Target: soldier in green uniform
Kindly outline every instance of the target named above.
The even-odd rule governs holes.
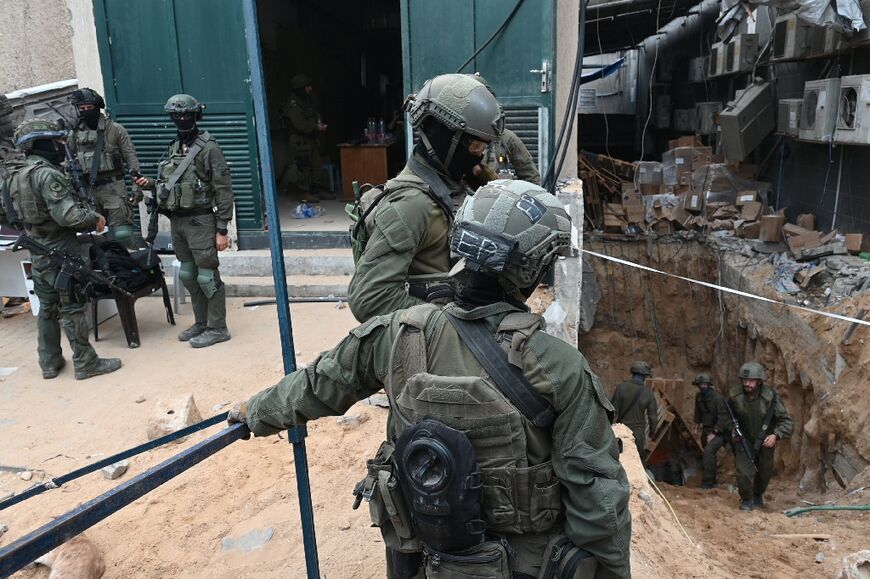
[[[327,130],[327,125],[323,123],[313,101],[313,87],[311,79],[306,75],[300,74],[291,78],[291,88],[293,94],[281,111],[289,138],[288,142],[289,172],[291,182],[304,197],[317,198],[325,189],[323,185],[323,167],[320,155],[320,134]]]
[[[349,286],[348,304],[357,320],[363,322],[375,316],[410,307],[434,298],[444,291],[444,282],[452,266],[448,245],[448,232],[453,220],[454,210],[469,191],[460,180],[480,163],[487,144],[500,136],[504,120],[500,104],[484,86],[470,75],[446,74],[426,82],[418,94],[409,98],[407,106],[411,122],[420,140],[403,170],[385,185],[386,193],[365,224],[370,233],[362,255],[357,259],[355,272]]]
[[[705,372],[697,375],[693,382],[698,388],[695,400],[694,419],[696,436],[700,435],[703,449],[704,447],[702,488],[708,489],[715,487],[717,475],[717,452],[728,443],[731,424],[725,404],[724,398],[714,387],[714,382],[712,376]]]
[[[8,174],[2,197],[4,219],[14,225],[23,227],[27,234],[48,247],[72,254],[83,254],[75,233],[102,229],[106,222],[104,217],[83,205],[59,166],[64,157],[63,142],[67,134],[56,122],[35,119],[23,122],[15,132],[15,144],[26,156],[24,160],[12,160],[5,163]],[[44,379],[52,379],[58,376],[65,363],[60,343],[61,327],[71,345],[75,379],[80,380],[112,372],[122,367],[119,358],[100,359],[88,340],[89,328],[84,314],[89,301],[77,291],[63,292],[54,287],[58,272],[46,256],[32,255],[31,260],[35,294],[41,303],[37,319],[38,341],[38,358]]]
[[[500,180],[482,187],[459,208],[450,243],[452,256],[461,259],[465,277],[456,301],[443,307],[427,304],[376,317],[352,331],[337,347],[231,410],[228,422],[246,422],[255,436],[266,436],[323,416],[344,414],[353,404],[385,387],[391,402],[387,438],[355,493],[369,501],[373,522],[380,527],[388,550],[388,577],[630,577],[631,520],[628,505],[630,489],[611,427],[613,409],[583,355],[570,345],[543,332],[541,317],[529,313],[524,303],[558,255],[570,251],[570,219],[559,201],[541,188],[525,182]],[[419,518],[431,513],[427,489],[437,493],[446,468],[453,472],[471,456],[478,471],[463,479],[462,489],[479,492],[480,500],[468,502],[462,491],[445,495],[437,513],[464,519],[451,525],[440,519],[424,525]],[[494,352],[492,363],[519,376],[521,391],[535,400],[536,410],[520,409],[467,345],[486,341]],[[430,460],[417,461],[410,448],[433,449],[424,442],[430,428],[465,432],[474,453],[429,454]],[[468,550],[438,551],[437,539],[476,536]],[[461,337],[459,327],[481,332],[476,338]],[[421,487],[396,481],[421,480]],[[408,509],[414,509],[415,519],[407,518]],[[389,504],[392,518],[382,509]]]
[[[729,402],[739,423],[744,437],[753,456],[748,456],[740,442],[736,444],[736,468],[737,484],[741,500],[740,509],[746,511],[764,507],[763,495],[773,474],[774,450],[778,442],[789,437],[793,430],[793,421],[775,390],[764,383],[765,377],[763,366],[756,362],[748,362],[741,367],[738,376],[743,385],[731,389]]]
[[[135,149],[127,132],[123,126],[102,114],[105,104],[101,95],[89,88],[83,88],[73,92],[69,100],[78,110],[78,117],[70,139],[70,145],[82,171],[83,185],[94,197],[97,211],[106,216],[108,225],[115,239],[130,248],[136,248],[137,244],[134,235],[134,209],[142,198],[140,190],[136,187],[128,193],[124,179],[124,167],[132,175],[139,175],[140,165]]]
[[[228,225],[232,218],[234,198],[229,168],[218,142],[206,131],[200,130],[197,125],[205,106],[189,95],[179,94],[169,98],[164,109],[177,127],[177,136],[158,165],[158,180],[139,178],[136,183],[146,189],[155,190],[160,211],[170,217],[171,235],[176,255],[181,264],[179,274],[181,281],[190,294],[195,323],[177,336],[180,341],[189,341],[192,347],[199,348],[230,340],[226,322],[226,288],[220,277],[218,253],[228,247]]]
[[[528,149],[519,137],[509,129],[505,129],[499,139],[494,141],[488,149],[484,161],[500,179],[513,174],[515,178],[537,184],[541,184],[541,176]]]
[[[641,361],[635,361],[630,368],[631,378],[617,386],[611,399],[616,415],[615,421],[625,424],[633,433],[639,455],[642,461],[646,461],[646,429],[648,425],[650,437],[655,435],[658,419],[658,412],[657,403],[653,392],[645,386],[645,379],[652,376],[652,370],[648,363]]]

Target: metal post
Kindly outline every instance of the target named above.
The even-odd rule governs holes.
[[[296,368],[293,338],[278,207],[276,185],[270,137],[267,104],[258,27],[256,0],[243,0],[243,10],[255,122],[263,189],[268,221],[271,256],[283,361],[285,374],[292,373]],[[305,442],[307,431],[304,426],[291,428],[288,433],[294,452],[299,505],[302,522],[303,541],[308,579],[320,578]]]

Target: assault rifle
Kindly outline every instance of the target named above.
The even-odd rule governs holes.
[[[68,142],[64,142],[64,148],[67,170],[72,180],[75,190],[78,192],[80,200],[84,202],[90,207],[94,207],[95,203],[89,188],[85,186],[82,168],[78,160],[73,154]]]
[[[54,285],[55,289],[64,294],[70,296],[75,295],[76,284],[81,287],[80,295],[89,296],[93,294],[96,286],[108,287],[127,296],[132,297],[126,290],[115,284],[111,278],[103,273],[91,270],[81,255],[74,254],[51,248],[39,242],[25,233],[21,233],[12,247],[13,252],[23,249],[27,249],[34,255],[47,257],[51,263],[58,271]]]
[[[747,457],[750,459],[754,472],[758,472],[757,466],[755,465],[754,454],[751,449],[748,442],[743,434],[738,420],[729,400],[725,400],[725,405],[732,422],[735,436],[733,438],[740,441],[743,450]]]

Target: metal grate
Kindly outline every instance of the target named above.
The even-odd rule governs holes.
[[[504,108],[505,116],[505,123],[506,127],[514,132],[527,147],[540,171],[540,149],[539,120],[539,106],[507,106]]]
[[[240,229],[256,228],[262,216],[256,214],[259,203],[255,203],[255,195],[259,195],[259,180],[257,176],[257,168],[252,166],[251,157],[251,149],[256,144],[249,141],[248,122],[245,113],[211,113],[197,124],[200,128],[206,130],[217,140],[227,160],[231,172],[238,224]],[[149,177],[156,177],[157,164],[166,152],[169,144],[175,138],[176,130],[164,113],[153,115],[117,115],[116,120],[127,129],[136,148],[142,167],[142,172]]]

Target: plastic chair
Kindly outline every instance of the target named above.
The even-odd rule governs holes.
[[[98,305],[100,300],[109,299],[114,299],[129,348],[138,348],[140,344],[139,328],[135,312],[135,303],[137,299],[147,296],[158,290],[162,291],[163,302],[168,324],[176,325],[168,290],[164,277],[160,275],[154,282],[129,294],[112,289],[106,292],[100,292],[93,296],[91,300],[94,325],[94,340],[99,341]]]

